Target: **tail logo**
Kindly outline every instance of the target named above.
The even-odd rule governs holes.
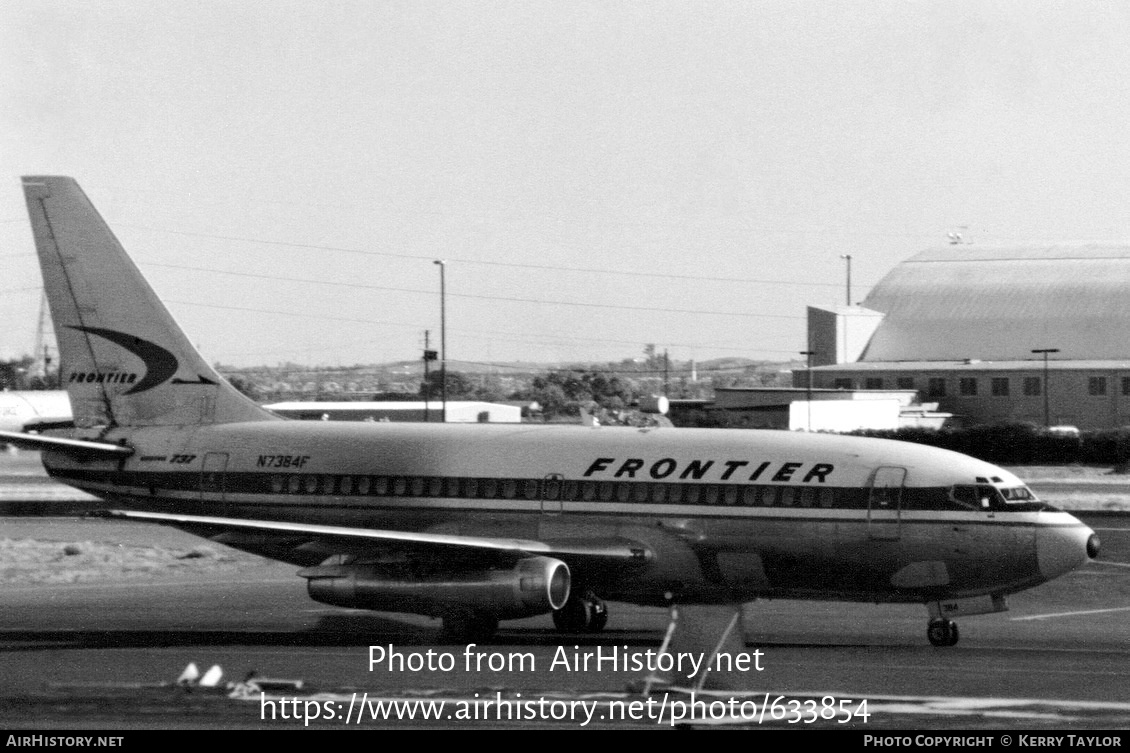
[[[120,371],[102,372],[71,372],[70,382],[135,383],[124,395],[136,394],[153,388],[163,383],[173,376],[179,367],[178,359],[169,351],[149,341],[117,331],[101,328],[73,326],[69,328],[101,337],[129,351],[141,359],[146,365],[146,375],[138,382],[135,374]]]

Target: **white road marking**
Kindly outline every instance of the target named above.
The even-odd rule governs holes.
[[[1011,618],[1011,621],[1019,621],[1049,619],[1049,618],[1073,616],[1130,611],[1130,607],[1115,608],[1094,610],[1077,611],[1045,614]]]

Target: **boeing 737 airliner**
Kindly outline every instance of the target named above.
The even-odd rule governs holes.
[[[928,639],[937,646],[957,643],[955,616],[1004,611],[1007,595],[1061,576],[1097,555],[1099,539],[1079,520],[1036,499],[1019,479],[998,467],[955,453],[902,442],[776,431],[322,422],[284,421],[245,398],[213,370],[183,334],[78,185],[69,177],[25,177],[23,185],[61,356],[61,379],[73,406],[74,429],[33,435],[2,431],[0,440],[41,449],[49,475],[105,499],[109,516],[171,525],[230,546],[296,564],[312,599],[340,606],[436,616],[453,638],[484,640],[502,620],[551,613],[561,631],[599,631],[608,619],[604,599],[644,604],[733,604],[763,598],[922,603],[928,608]]]

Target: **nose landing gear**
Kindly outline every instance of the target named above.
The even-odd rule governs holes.
[[[957,624],[953,621],[948,619],[937,618],[929,620],[927,631],[927,637],[931,644],[935,646],[955,646],[959,639],[959,632]]]

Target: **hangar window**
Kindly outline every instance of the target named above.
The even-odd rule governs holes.
[[[836,389],[853,389],[853,380],[849,378],[835,378],[833,382],[833,387]]]
[[[1000,397],[1009,396],[1010,392],[1010,380],[1006,377],[994,377],[991,381],[991,392],[993,396]]]
[[[1042,393],[1040,377],[1025,377],[1023,383],[1023,394],[1026,396],[1040,396]]]
[[[1106,377],[1099,376],[1097,377],[1089,377],[1088,382],[1088,394],[1091,396],[1105,396],[1107,393],[1107,381]]]
[[[865,379],[865,388],[871,390],[881,390],[884,386],[882,377],[869,377]]]
[[[1130,377],[1121,377],[1121,395],[1130,395]]]
[[[946,382],[945,378],[929,378],[928,383],[928,397],[942,397],[946,396]]]
[[[896,381],[897,388],[901,390],[911,390],[916,389],[915,385],[915,381],[913,377],[898,377]]]
[[[972,377],[963,377],[959,379],[959,393],[963,396],[977,396],[977,379]]]

